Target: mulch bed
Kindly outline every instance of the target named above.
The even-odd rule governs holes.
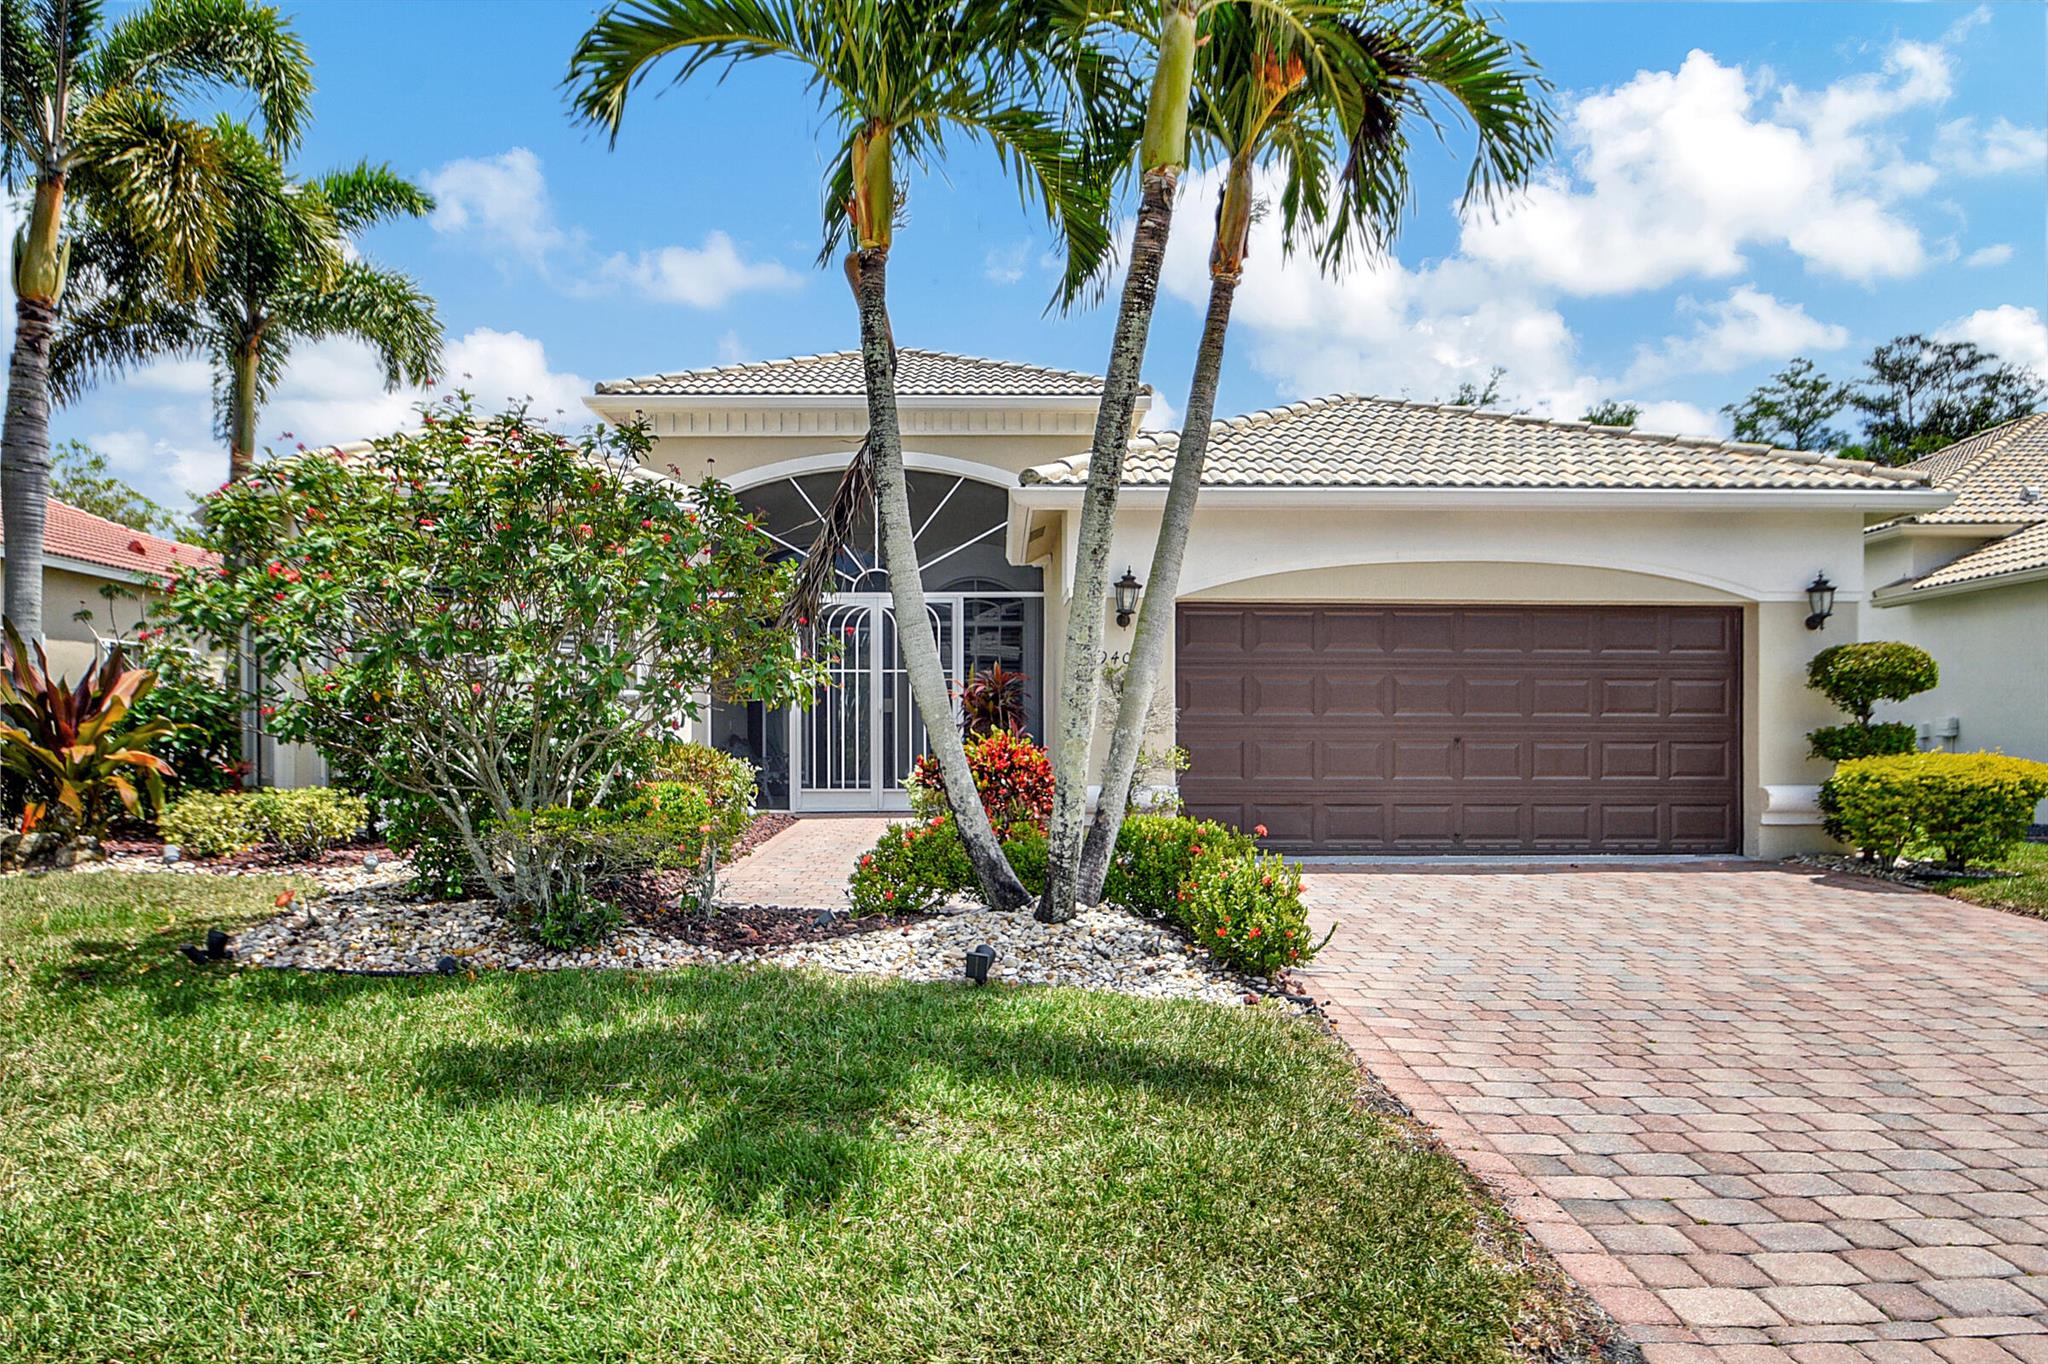
[[[853,917],[844,912],[750,904],[715,904],[708,913],[697,908],[697,891],[683,872],[641,876],[606,887],[603,893],[621,908],[627,919],[664,937],[719,951],[766,948],[894,930],[925,916]]]

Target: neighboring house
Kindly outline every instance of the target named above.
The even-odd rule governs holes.
[[[1940,687],[1885,710],[1884,718],[1917,723],[1923,749],[1992,750],[2048,760],[2048,414],[2035,414],[1979,433],[1908,466],[1954,497],[1946,506],[1884,523],[1866,533],[1866,576],[1874,587],[1866,637],[1907,641],[1930,652],[1942,668]]]
[[[1926,474],[1756,446],[1361,397],[1330,397],[1216,423],[1177,608],[1176,652],[1153,726],[1192,754],[1179,788],[1194,812],[1267,828],[1272,845],[1300,852],[1788,852],[1823,845],[1812,797],[1827,768],[1806,758],[1806,731],[1836,718],[1803,681],[1807,661],[1821,646],[1858,637],[1865,598],[1863,528],[1947,505]],[[899,402],[924,584],[955,676],[999,662],[1046,686],[1056,678],[1070,600],[1069,569],[1100,380],[1083,374],[907,349],[899,354]],[[727,480],[791,554],[803,551],[867,422],[857,351],[601,383],[588,404],[609,421],[647,420],[655,439],[650,468]],[[707,737],[761,764],[768,801],[800,810],[895,809],[920,737],[895,654],[886,578],[871,535],[841,562],[841,588],[815,625],[840,639],[835,682],[807,712],[713,703]],[[1143,432],[1131,443],[1109,576],[1146,573],[1176,437]],[[1810,631],[1807,586],[1820,573],[1836,584],[1834,616]],[[1130,646],[1111,617],[1108,650]],[[1033,691],[1034,723],[1049,699]]]
[[[132,643],[149,601],[173,567],[218,562],[210,552],[173,540],[139,531],[51,498],[47,501],[44,567],[44,624],[46,648],[53,672],[75,678],[103,646],[118,640]],[[0,573],[4,573],[5,545],[0,539]]]
[[[51,498],[47,505],[44,575],[45,647],[53,674],[73,678],[103,649],[117,641],[132,645],[150,602],[173,567],[217,564],[219,559],[211,551],[136,530]],[[281,744],[264,734],[259,752],[259,784],[289,787],[325,785],[325,765],[309,746]],[[0,539],[0,580],[4,580],[5,545]]]

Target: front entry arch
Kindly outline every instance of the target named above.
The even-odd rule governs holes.
[[[884,810],[908,808],[902,782],[927,745],[901,662],[888,579],[871,508],[852,532],[834,568],[838,590],[827,596],[811,629],[815,640],[836,646],[828,680],[807,708],[769,710],[758,703],[727,704],[714,697],[710,737],[715,747],[747,757],[761,772],[762,806],[800,810]],[[999,665],[1027,676],[1027,709],[1035,730],[1040,703],[1036,682],[1043,650],[1042,573],[1037,568],[1009,565],[1002,546],[1009,508],[1004,487],[953,469],[910,469],[908,476],[912,525],[929,611],[950,683]],[[786,559],[808,551],[839,482],[841,470],[799,472],[750,486],[738,494]]]

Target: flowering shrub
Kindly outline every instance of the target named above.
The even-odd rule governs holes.
[[[999,728],[968,740],[964,746],[975,783],[993,828],[1000,834],[1026,827],[1044,830],[1051,816],[1054,782],[1049,754],[1026,736]],[[918,758],[910,782],[914,809],[925,818],[947,812],[943,780],[937,760],[928,755]]]
[[[849,879],[849,894],[855,916],[928,912],[975,882],[972,866],[951,815],[935,815],[917,821],[889,826],[873,849],[859,857]]]
[[[1212,821],[1190,819],[1168,815],[1130,815],[1121,826],[1112,862],[1104,883],[1103,899],[1152,917],[1179,919],[1181,901],[1179,894],[1197,859],[1206,855],[1233,858],[1249,857],[1254,850],[1253,840],[1234,828]]]
[[[754,817],[758,778],[753,765],[741,756],[728,754],[704,744],[676,742],[663,745],[655,757],[651,770],[656,781],[680,783],[701,790],[709,803],[711,819],[715,827],[721,862],[727,858]]]
[[[1266,976],[1312,958],[1322,945],[1312,941],[1301,899],[1301,872],[1277,854],[1254,853],[1248,856],[1223,856],[1210,853],[1199,858],[1177,898],[1179,912],[1174,916],[1215,959],[1242,973]]]
[[[546,849],[503,833],[544,813],[602,808],[635,776],[650,734],[673,733],[708,691],[778,704],[809,696],[821,674],[776,619],[795,567],[769,563],[772,544],[725,486],[709,479],[692,490],[637,474],[649,446],[645,431],[602,429],[571,442],[515,411],[493,417],[457,400],[424,410],[422,429],[381,439],[366,453],[311,452],[276,462],[206,498],[201,523],[221,566],[178,570],[151,618],[224,648],[248,628],[271,690],[263,702],[279,738],[309,741],[375,799],[414,803],[407,822],[468,857],[468,876],[506,906],[526,905],[536,886],[556,884]]]

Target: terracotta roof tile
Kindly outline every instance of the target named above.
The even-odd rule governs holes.
[[[1584,489],[1909,489],[1927,486],[1922,474],[1761,445],[1489,412],[1474,408],[1335,394],[1214,423],[1204,470],[1204,487],[1429,487]],[[1152,431],[1132,440],[1123,476],[1127,486],[1162,486],[1168,481],[1179,440],[1177,433]],[[1060,485],[1086,481],[1086,454],[1024,471],[1022,482]]]
[[[218,563],[217,555],[181,542],[141,532],[51,498],[47,504],[45,554],[138,574],[162,576],[176,564],[194,565]],[[0,542],[0,554],[4,554],[4,542]]]
[[[598,383],[595,392],[600,395],[698,396],[858,396],[865,392],[861,352],[849,350],[748,364],[683,371]],[[1104,381],[1098,376],[1019,363],[904,347],[898,353],[897,384],[899,397],[960,396],[1096,397]]]

